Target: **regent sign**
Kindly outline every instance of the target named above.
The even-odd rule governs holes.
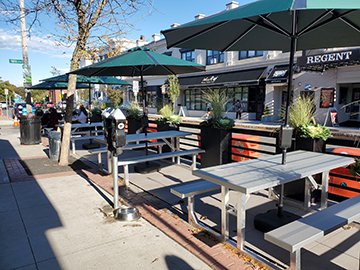
[[[321,54],[304,56],[298,58],[297,61],[298,66],[322,65],[326,64],[337,63],[343,62],[356,61],[360,60],[360,54],[358,49],[356,50],[351,50],[334,52]]]
[[[211,76],[209,77],[205,77],[201,82],[202,84],[206,84],[215,83],[215,82],[218,78],[218,76]]]

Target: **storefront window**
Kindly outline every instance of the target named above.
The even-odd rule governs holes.
[[[227,95],[230,99],[225,108],[226,111],[235,112],[234,104],[238,99],[242,102],[242,106],[243,112],[256,112],[257,116],[262,114],[263,109],[264,97],[264,89],[265,89],[263,85],[256,86],[249,86],[222,88],[219,89],[221,91],[225,91]],[[187,109],[192,110],[206,110],[206,103],[204,100],[202,91],[208,91],[205,89],[191,89],[184,91],[184,96]],[[212,88],[217,89],[219,88]]]

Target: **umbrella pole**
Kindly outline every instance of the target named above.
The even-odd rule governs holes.
[[[145,135],[146,137],[147,135],[148,121],[147,117],[146,106],[146,97],[144,87],[143,74],[141,70],[141,81],[140,79],[142,95],[143,111],[143,115],[142,124]],[[145,144],[146,155],[148,155],[148,141],[146,141]]]

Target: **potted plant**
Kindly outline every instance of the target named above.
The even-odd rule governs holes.
[[[140,107],[138,103],[137,102],[133,102],[127,107],[125,109],[127,115],[126,117],[128,125],[128,134],[132,134],[141,133],[142,131],[142,118],[143,116],[140,111]]]
[[[295,139],[294,150],[304,150],[320,152],[325,152],[325,143],[324,143],[331,134],[329,129],[318,124],[312,124],[315,122],[314,117],[315,108],[313,96],[309,96],[303,97],[299,96],[294,102],[290,108],[289,113],[289,121],[290,125],[294,128],[294,133]]]
[[[265,108],[261,117],[261,121],[264,122],[270,122],[271,120],[270,110],[268,106],[265,106]]]
[[[225,106],[231,100],[225,93],[220,91],[217,89],[209,89],[207,92],[203,91],[204,101],[211,105],[210,119],[204,121],[200,123],[201,133],[201,148],[205,150],[205,154],[201,154],[201,166],[206,167],[224,164],[231,162],[231,130],[234,125],[234,120],[224,116],[225,114]]]
[[[159,112],[161,116],[160,118],[156,119],[157,129],[158,132],[161,131],[175,130],[179,130],[179,126],[178,125],[182,122],[182,118],[178,115],[175,114],[173,109],[171,105],[167,103]],[[163,147],[163,152],[168,152],[170,151],[170,147],[166,145],[164,146]]]

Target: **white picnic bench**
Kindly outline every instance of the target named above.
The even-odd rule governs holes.
[[[360,219],[360,195],[357,196],[346,200],[310,215],[282,226],[267,233],[264,236],[266,240],[289,251],[290,253],[290,270],[301,270],[301,248],[321,238],[331,232],[356,220]]]

